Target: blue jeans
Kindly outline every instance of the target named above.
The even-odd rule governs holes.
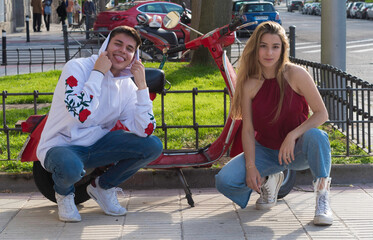
[[[73,13],[71,12],[67,12],[67,17],[69,26],[72,25],[73,21]]]
[[[295,160],[288,165],[280,165],[278,161],[278,156],[279,150],[270,149],[263,146],[256,142],[255,147],[255,164],[261,176],[263,177],[280,172],[286,169],[299,170],[310,169],[314,179],[321,178],[325,178],[329,176],[331,168],[331,151],[328,136],[324,131],[314,128],[304,133],[297,141],[295,145],[294,154]],[[252,191],[246,184],[246,177],[245,158],[243,153],[241,153],[226,164],[215,177],[216,189],[237,204],[242,208],[246,207],[251,195]]]
[[[74,145],[68,146],[59,146],[49,149],[46,155],[44,166],[46,170],[52,173],[52,177],[54,181],[54,188],[57,193],[61,195],[67,195],[75,191],[74,184],[80,180],[86,173],[85,169],[98,167],[113,164],[99,179],[99,184],[101,188],[108,189],[119,185],[137,172],[141,168],[145,166],[159,157],[163,149],[162,142],[155,136],[151,136],[144,138],[122,130],[117,130],[107,134],[92,145],[87,147]]]

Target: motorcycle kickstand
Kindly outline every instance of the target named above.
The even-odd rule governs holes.
[[[194,207],[194,202],[192,198],[192,194],[190,190],[190,188],[182,171],[180,168],[177,168],[176,170],[181,181],[185,192],[187,201],[190,206],[193,207]]]

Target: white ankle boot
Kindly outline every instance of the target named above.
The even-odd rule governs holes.
[[[325,178],[324,184],[322,184],[322,181],[320,177],[314,184],[314,191],[316,194],[316,204],[315,209],[314,224],[317,225],[332,225],[333,221],[333,215],[330,206],[329,193],[330,195],[330,188],[331,178]]]

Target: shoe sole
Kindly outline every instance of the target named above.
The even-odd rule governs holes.
[[[110,212],[107,211],[104,206],[92,192],[95,191],[90,188],[94,188],[90,185],[88,185],[86,190],[88,195],[94,200],[96,201],[101,208],[105,213],[106,215],[115,216],[123,216],[127,214],[127,211],[126,211],[122,214],[118,214]]]
[[[271,208],[276,205],[277,201],[277,197],[276,198],[276,199],[274,203],[268,204],[257,204],[256,202],[256,209],[259,210],[267,210]],[[280,178],[281,178],[276,187],[276,191],[275,195],[277,196],[283,182],[284,178],[284,175],[282,174],[280,174]]]
[[[79,222],[82,220],[80,219],[66,219],[59,217],[59,220],[63,222]]]
[[[314,225],[324,226],[328,225],[332,225],[333,223],[333,219],[327,218],[328,217],[319,216],[317,217],[315,217],[313,223],[314,221]]]

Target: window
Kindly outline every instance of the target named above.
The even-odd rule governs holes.
[[[183,12],[183,8],[179,6],[172,4],[163,4],[164,7],[166,11],[166,13],[168,13],[172,11],[176,11],[180,13],[178,14],[182,14]]]
[[[160,4],[146,4],[142,6],[138,9],[138,10],[142,12],[149,13],[163,13],[163,12],[162,8]]]

